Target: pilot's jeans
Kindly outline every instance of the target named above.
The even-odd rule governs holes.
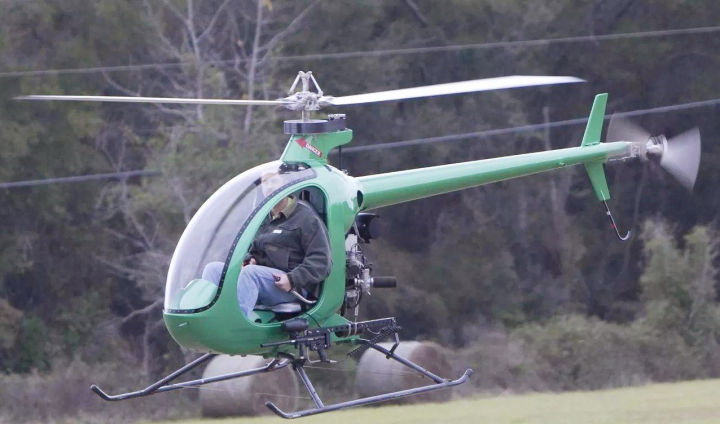
[[[246,317],[252,321],[259,319],[259,317],[253,310],[254,306],[258,303],[266,305],[275,305],[279,303],[283,303],[296,301],[296,299],[292,294],[283,291],[275,286],[274,275],[281,275],[285,272],[274,268],[257,265],[245,265],[242,269],[237,282],[237,297],[240,308]],[[203,272],[202,278],[214,282],[219,282],[224,264],[221,262],[212,262],[206,266]]]

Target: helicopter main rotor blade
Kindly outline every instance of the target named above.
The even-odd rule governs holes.
[[[283,100],[245,100],[223,99],[174,98],[152,97],[116,96],[87,96],[65,95],[27,95],[15,97],[16,100],[71,101],[113,102],[140,103],[188,104],[219,105],[273,105],[282,106],[289,103]]]
[[[326,97],[320,100],[325,104],[332,105],[345,105],[387,101],[436,96],[482,91],[543,85],[584,82],[584,80],[569,76],[528,76],[516,75],[503,77],[481,79],[410,88],[378,92],[346,96],[338,97]]]

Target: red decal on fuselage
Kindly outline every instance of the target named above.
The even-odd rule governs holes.
[[[319,157],[322,157],[322,152],[314,146],[313,146],[307,142],[304,138],[299,138],[295,140],[300,146],[306,149],[311,151],[314,154]]]

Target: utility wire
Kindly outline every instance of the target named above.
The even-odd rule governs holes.
[[[458,141],[473,138],[485,138],[493,136],[540,130],[565,126],[579,125],[587,123],[588,118],[577,118],[573,119],[552,122],[474,132],[383,143],[369,145],[343,148],[343,153],[349,153],[396,148],[443,142]],[[122,179],[137,176],[156,176],[162,174],[158,171],[146,170],[136,170],[123,172],[83,175],[77,176],[20,181],[0,183],[0,189],[24,187],[60,183],[70,183],[103,179]],[[603,118],[608,121],[612,116],[621,117],[629,117],[668,112],[693,108],[712,106],[720,104],[720,98],[702,101],[678,104],[624,112],[619,112]]]
[[[577,118],[573,119],[536,124],[474,132],[383,143],[343,148],[343,153],[349,153],[405,147],[442,142],[457,141],[473,138],[487,138],[493,136],[540,130],[551,128],[585,124],[589,118]],[[0,183],[0,189],[13,188],[60,183],[70,183],[103,179],[122,179],[134,176],[156,176],[162,174],[158,171],[146,170],[136,170],[123,172],[83,175],[77,176],[20,181]],[[712,99],[708,100],[623,112],[618,112],[611,116],[604,116],[606,121],[613,116],[622,117],[629,117],[668,112],[693,108],[712,106],[720,104],[720,99]]]
[[[65,177],[41,179],[0,183],[0,189],[13,188],[32,186],[61,183],[72,183],[92,180],[109,179],[123,179],[135,176],[156,176],[162,174],[158,171],[146,170],[136,170],[131,171],[108,173],[84,175]]]
[[[320,53],[301,55],[292,55],[271,57],[270,60],[281,61],[292,61],[334,59],[345,59],[359,57],[376,57],[392,55],[421,54],[451,51],[544,46],[561,43],[593,42],[640,38],[702,34],[720,31],[720,26],[708,26],[689,28],[598,35],[576,36],[528,40],[506,41],[483,43],[394,49],[329,53]],[[109,66],[77,68],[13,71],[0,72],[0,77],[34,76],[68,74],[77,74],[99,72],[111,72],[169,68],[185,66],[191,62],[182,60],[181,62],[167,62],[131,65]],[[204,63],[213,65],[246,62],[246,60],[227,59],[207,61]]]
[[[482,49],[543,46],[560,43],[568,43],[605,41],[632,38],[639,38],[680,35],[700,34],[720,31],[720,26],[710,26],[708,27],[701,27],[677,29],[598,35],[576,36],[530,40],[504,41],[484,43],[412,48],[394,49],[370,51],[362,51],[339,53],[299,55],[295,56],[285,56],[274,58],[278,60],[336,59],[340,59],[356,57],[378,56],[408,54],[431,53],[446,51],[473,50]]]
[[[456,141],[473,138],[485,138],[493,136],[540,130],[558,127],[586,124],[589,118],[575,118],[577,119],[564,120],[538,124],[531,124],[522,126],[488,130],[466,133],[399,141],[380,143],[376,144],[343,148],[342,153],[351,153],[375,150],[380,150],[451,141]],[[687,103],[671,105],[625,112],[618,112],[611,116],[605,116],[605,120],[609,120],[612,116],[621,117],[629,117],[668,112],[686,109],[718,105],[720,102],[720,98],[709,100]]]

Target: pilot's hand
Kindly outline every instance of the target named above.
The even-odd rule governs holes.
[[[275,285],[280,289],[286,292],[289,292],[292,288],[292,286],[288,277],[287,274],[276,274],[274,275],[275,281]]]

